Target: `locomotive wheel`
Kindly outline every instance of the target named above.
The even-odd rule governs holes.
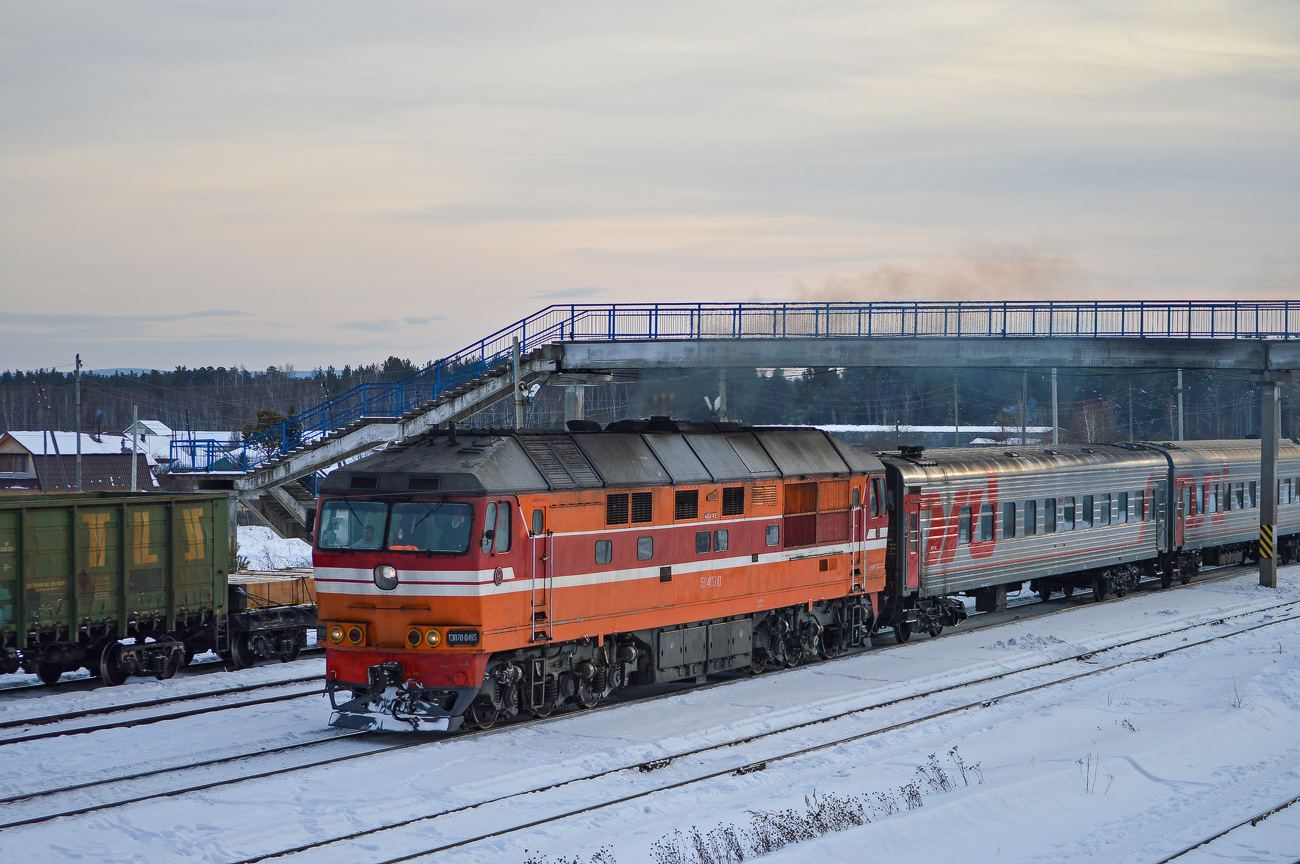
[[[541,719],[550,716],[556,707],[554,703],[550,702],[542,705],[533,706],[528,709],[528,713],[532,718]]]
[[[114,642],[105,646],[101,654],[99,665],[99,676],[106,684],[117,686],[126,682],[130,672],[122,661],[122,649],[119,643]]]
[[[937,625],[932,627],[927,630],[928,635],[932,638],[936,638],[942,634],[943,630],[943,626]]]
[[[590,682],[582,679],[578,684],[574,696],[574,700],[578,707],[582,709],[587,709],[594,708],[601,700],[601,695],[594,690]]]
[[[751,657],[751,662],[749,670],[751,675],[756,676],[763,674],[768,669],[768,660],[766,652],[760,649],[758,650],[752,650]]]
[[[825,659],[832,659],[840,655],[844,649],[844,640],[841,628],[833,626],[824,629],[820,642],[819,655]]]
[[[491,728],[497,722],[498,716],[497,710],[487,698],[480,696],[474,700],[466,710],[463,728],[470,730]]]
[[[1094,584],[1093,591],[1093,597],[1096,602],[1101,602],[1105,599],[1107,592],[1106,582],[1104,578],[1098,578]]]
[[[37,676],[45,685],[55,685],[59,680],[63,670],[62,666],[55,664],[39,663],[37,667]]]
[[[894,624],[894,632],[896,640],[899,644],[906,643],[910,638],[912,634],[912,630],[910,622],[904,620]]]

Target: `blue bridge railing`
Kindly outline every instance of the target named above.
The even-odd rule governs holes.
[[[524,353],[555,342],[783,338],[934,337],[994,338],[1011,337],[1289,339],[1300,335],[1300,301],[1218,302],[1104,302],[1084,303],[1028,302],[961,302],[578,304],[549,306],[486,337],[400,381],[357,386],[241,443],[207,440],[172,442],[172,470],[227,471],[247,472],[278,455],[320,439],[360,418],[394,418],[509,360],[514,338]]]

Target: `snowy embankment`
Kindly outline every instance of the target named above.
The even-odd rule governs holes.
[[[443,862],[616,862],[622,864],[723,861],[732,839],[750,860],[763,825],[806,831],[807,837],[763,857],[773,862],[890,860],[1154,862],[1300,793],[1300,650],[1300,620],[1277,624],[1181,651],[1172,650],[1223,632],[1294,616],[1296,608],[1244,614],[1300,598],[1300,568],[1284,568],[1278,592],[1257,587],[1255,575],[1069,608],[1059,614],[877,650],[827,663],[506,729],[196,793],[0,832],[8,861],[241,860],[569,780],[577,781],[495,807],[490,806],[292,857],[293,861],[383,861],[533,818],[587,807],[698,776],[692,756],[676,759],[653,772],[626,770],[595,781],[578,780],[598,771],[653,760],[1007,671],[1015,676],[809,726],[777,744],[744,744],[709,755],[720,776],[420,860]],[[1294,861],[1300,838],[1280,827],[1239,830],[1211,847],[1218,860]],[[1173,631],[1190,622],[1204,627],[1056,666],[1056,679],[1162,650],[1165,656],[1019,695],[1005,695],[1050,676],[1032,666],[1119,642]],[[323,707],[315,722],[294,711],[261,713],[241,731],[259,742],[319,733],[327,717]],[[112,740],[114,751],[183,737],[196,752],[221,743],[228,732],[217,722],[210,735],[166,723]],[[883,728],[963,704],[975,707],[788,759],[774,757],[781,750]],[[84,761],[86,744],[54,739],[10,770],[51,771],[63,754]],[[821,802],[824,833],[804,814],[812,800]],[[770,759],[761,770],[733,771],[757,758]],[[696,831],[710,855],[697,854]]]
[[[241,526],[237,528],[238,555],[247,561],[249,570],[276,570],[288,568],[304,568],[312,566],[312,554],[310,545],[301,540],[280,538],[269,528],[258,526]]]

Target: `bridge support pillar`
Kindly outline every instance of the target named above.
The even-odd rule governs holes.
[[[1277,451],[1280,432],[1279,387],[1276,380],[1264,380],[1260,382],[1261,404],[1261,420],[1260,427],[1261,449],[1260,532],[1258,556],[1259,564],[1259,584],[1264,587],[1277,588],[1277,564],[1275,528],[1277,522],[1278,506]]]
[[[564,389],[564,417],[565,421],[585,419],[585,387],[581,385],[566,385]]]

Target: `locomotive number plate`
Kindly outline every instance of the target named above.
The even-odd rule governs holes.
[[[446,643],[449,647],[458,645],[465,646],[479,645],[480,635],[477,630],[448,630],[446,636]]]

